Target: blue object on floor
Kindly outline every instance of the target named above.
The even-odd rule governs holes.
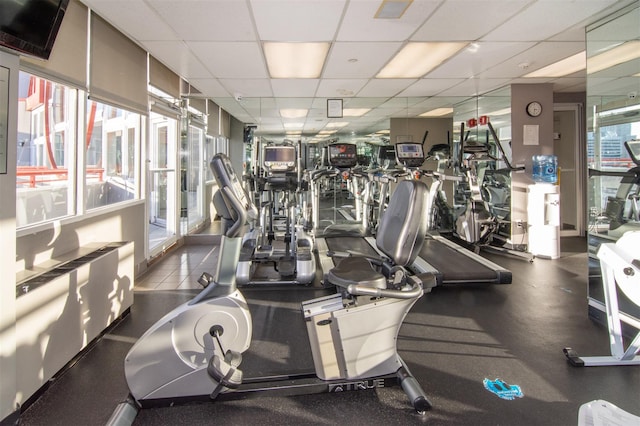
[[[509,385],[501,379],[498,378],[492,381],[486,378],[483,381],[484,387],[491,392],[495,394],[501,398],[507,400],[514,400],[517,396],[517,398],[521,398],[524,396],[521,389],[518,385]]]

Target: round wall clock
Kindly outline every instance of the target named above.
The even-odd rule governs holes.
[[[526,112],[529,116],[534,117],[539,117],[542,112],[542,106],[540,102],[534,101],[527,104],[526,108]]]

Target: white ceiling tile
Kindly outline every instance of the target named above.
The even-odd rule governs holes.
[[[589,41],[601,41],[605,40],[612,41],[621,41],[632,40],[638,38],[638,27],[639,25],[637,13],[629,13],[615,20],[615,30],[612,30],[611,25],[603,25],[593,28],[589,32]]]
[[[348,98],[344,100],[344,108],[375,108],[379,106],[385,102],[389,97],[359,97],[357,98]]]
[[[413,1],[400,19],[375,19],[374,17],[382,1],[366,0],[355,0],[350,2],[336,39],[340,41],[405,41],[421,26],[424,21],[436,8],[441,0],[430,1],[426,0]]]
[[[580,25],[573,28],[568,29],[559,33],[548,39],[550,41],[566,41],[585,42],[586,36],[586,31],[584,27]]]
[[[316,96],[320,97],[335,98],[340,98],[353,96],[360,91],[367,82],[365,79],[323,79],[319,84]]]
[[[276,97],[275,100],[275,106],[279,109],[311,109],[313,102],[313,97]]]
[[[215,41],[250,41],[256,39],[250,14],[245,2],[237,1],[219,0],[195,1],[197,0],[182,1],[146,0],[165,21],[170,22],[171,26],[180,39],[190,41],[198,40]],[[123,10],[129,10],[127,5]]]
[[[145,2],[141,0],[84,0],[85,4],[93,9],[99,15],[121,31],[135,40],[172,40],[176,39],[176,34],[168,24]]]
[[[443,91],[443,89],[449,88],[457,85],[465,81],[465,79],[437,79],[425,78],[417,81],[402,92],[397,95],[401,97],[408,96],[433,96],[437,95]]]
[[[401,42],[378,42],[374,43],[360,42],[335,42],[332,46],[323,71],[323,78],[371,78],[376,75],[381,68],[389,61],[402,46]]]
[[[194,53],[207,67],[215,77],[219,78],[236,79],[241,78],[256,79],[268,77],[267,71],[263,61],[260,46],[254,42],[236,42],[230,43],[193,41],[186,44]]]
[[[333,41],[346,1],[342,0],[250,0],[251,7],[259,36],[260,40],[273,41],[290,41],[294,42],[317,41]]]
[[[466,0],[462,1],[445,1],[430,18],[412,35],[411,39],[419,41],[443,41],[476,40],[483,36],[518,12],[527,4],[533,0],[506,1],[502,0]],[[482,19],[481,16],[490,16],[492,19]]]
[[[590,76],[588,88],[589,96],[627,96],[631,92],[636,92],[636,97],[638,92],[638,77],[617,78],[603,77],[601,78],[597,77],[593,78],[593,82]]]
[[[469,78],[478,75],[487,70],[522,52],[524,52],[536,44],[532,42],[477,42],[464,49],[428,74],[427,78]]]
[[[210,97],[226,97],[231,96],[233,92],[230,93],[217,79],[210,78],[208,79],[192,78],[188,81],[205,96]]]
[[[417,81],[416,79],[372,79],[358,92],[358,96],[369,97],[389,97],[397,95]]]
[[[509,84],[510,80],[506,78],[502,79],[471,79],[465,80],[460,84],[444,90],[438,95],[442,96],[476,96],[499,88]]]
[[[519,41],[545,40],[584,20],[593,14],[607,8],[615,0],[585,0],[577,2],[571,1],[547,1],[538,1],[532,4],[520,13],[510,19],[485,36],[483,40],[494,41],[504,40]]]
[[[516,78],[578,53],[584,49],[584,44],[580,42],[541,42],[523,52],[514,56],[503,62],[498,64],[484,72],[477,74],[478,77],[485,78]],[[523,68],[523,64],[528,64],[528,68]]]
[[[319,83],[319,79],[272,79],[271,83],[273,91],[275,97],[313,97],[315,94]]]
[[[171,69],[183,78],[209,78],[214,77],[204,66],[191,52],[182,41],[145,41],[143,46],[153,53],[153,56]]]
[[[273,95],[269,79],[264,78],[262,79],[235,79],[231,78],[229,79],[219,79],[220,84],[233,96],[240,95],[244,98],[251,97],[272,97]]]

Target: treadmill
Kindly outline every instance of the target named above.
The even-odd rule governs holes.
[[[512,280],[512,272],[459,245],[452,241],[447,239],[435,232],[429,230],[419,255],[414,262],[408,269],[417,274],[428,272],[434,274],[438,285],[467,284],[510,284]],[[402,164],[408,169],[436,179],[438,177],[427,171],[419,170],[425,160],[424,150],[422,144],[406,142],[396,144],[396,154],[398,163]],[[437,184],[429,195],[431,201],[427,204],[432,207],[439,188]],[[429,214],[428,210],[425,214]]]

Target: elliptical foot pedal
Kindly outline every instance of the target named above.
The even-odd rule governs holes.
[[[295,263],[292,257],[281,257],[278,261],[278,271],[281,277],[293,277],[295,274]]]
[[[273,246],[271,245],[262,245],[258,246],[254,253],[254,257],[257,259],[268,259],[272,254],[273,250]]]
[[[573,366],[580,367],[584,367],[585,365],[584,360],[581,359],[578,355],[576,351],[569,347],[563,349],[563,351],[569,363]]]

